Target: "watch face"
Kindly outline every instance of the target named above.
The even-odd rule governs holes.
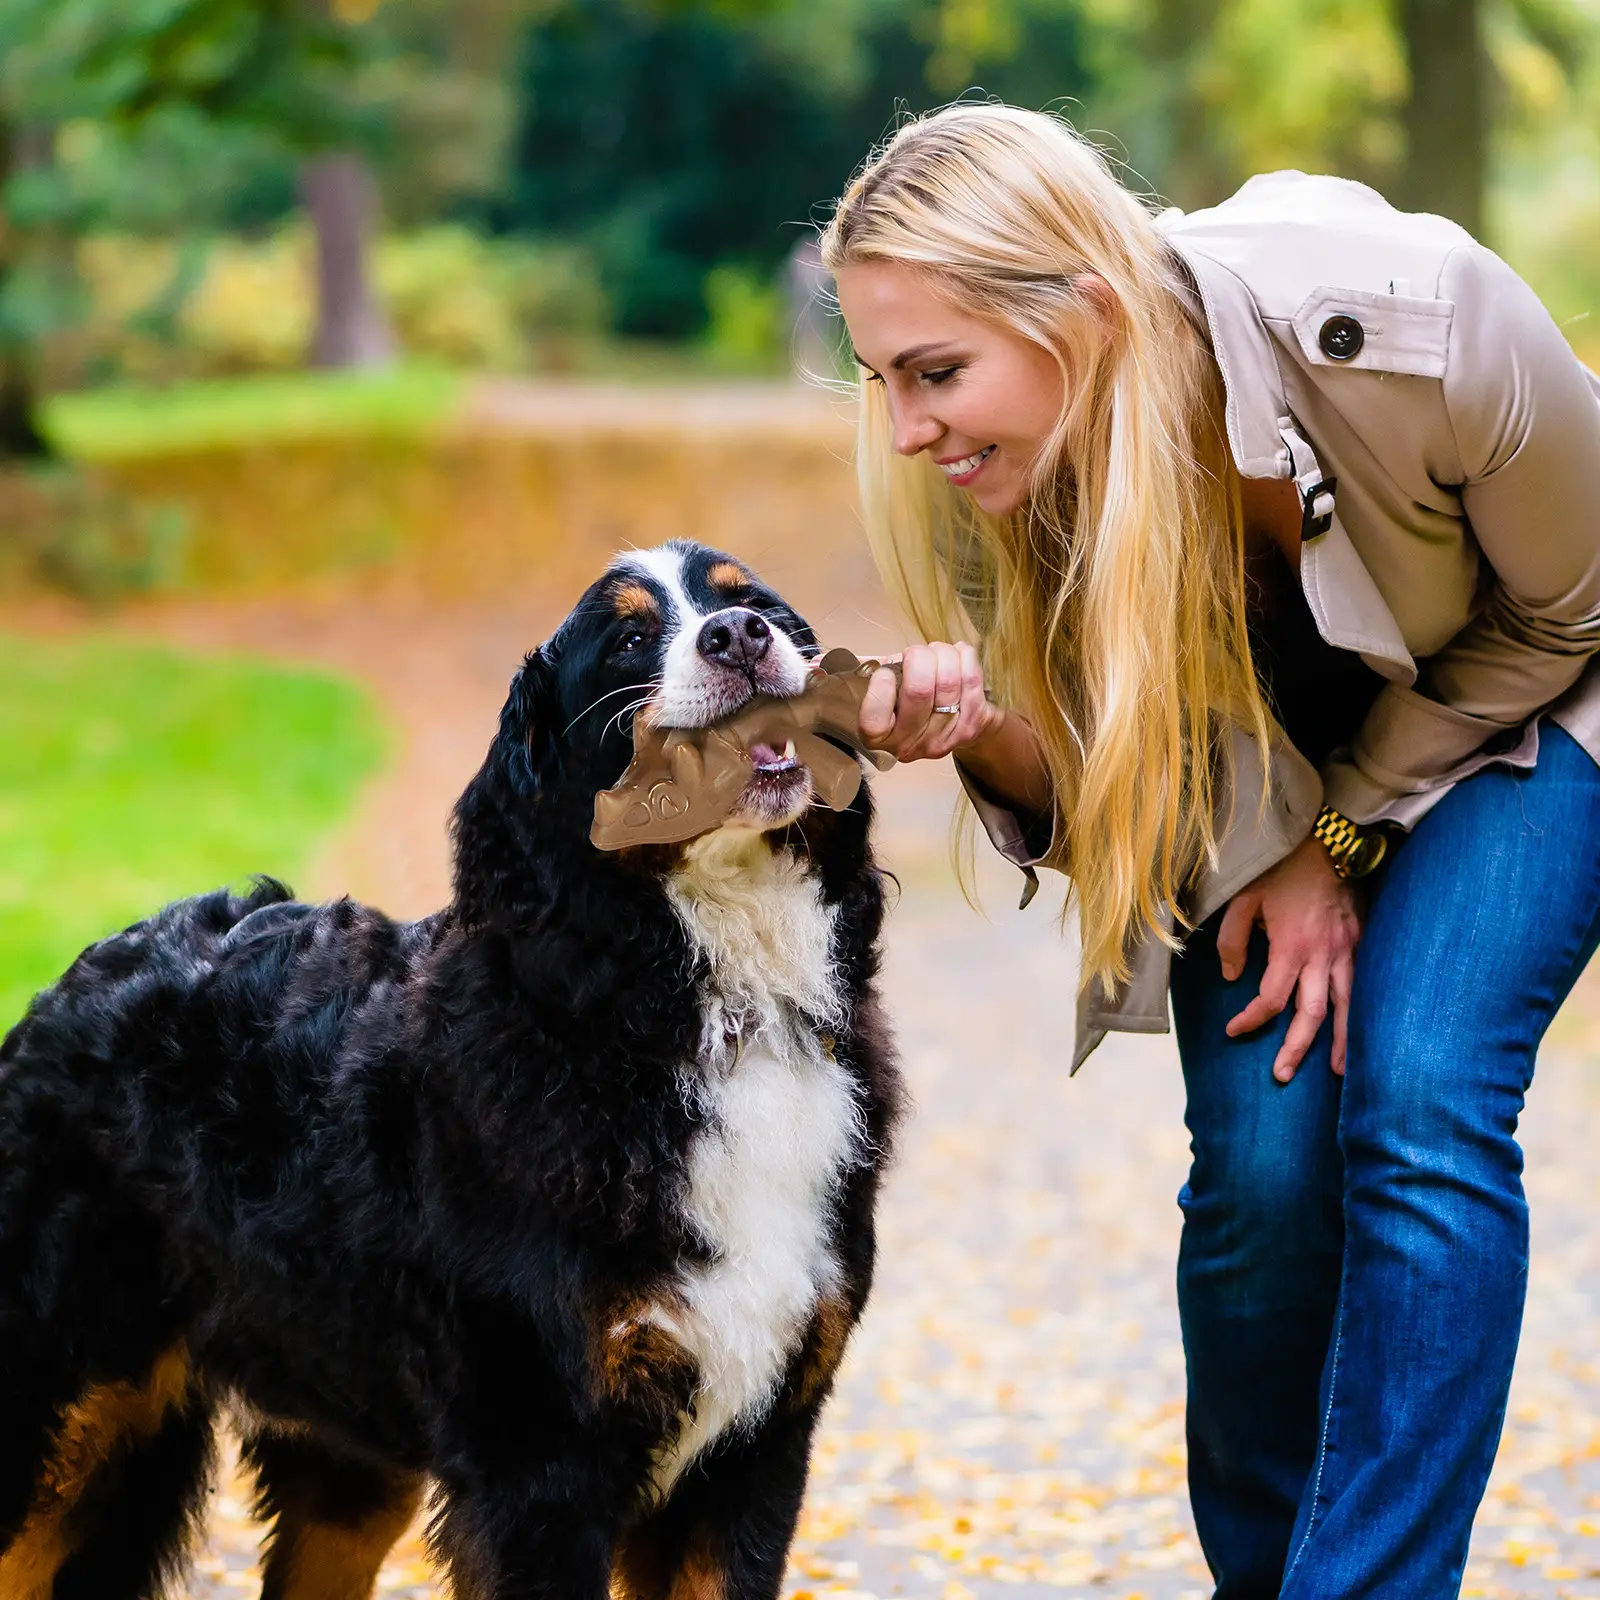
[[[1370,873],[1381,863],[1387,848],[1387,839],[1382,833],[1373,832],[1364,835],[1355,843],[1346,859],[1347,872],[1353,877],[1362,877]]]

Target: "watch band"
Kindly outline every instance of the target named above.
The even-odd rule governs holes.
[[[1343,879],[1364,878],[1380,865],[1387,851],[1387,837],[1380,829],[1360,827],[1331,806],[1324,805],[1318,814],[1311,832],[1327,850],[1334,872]]]

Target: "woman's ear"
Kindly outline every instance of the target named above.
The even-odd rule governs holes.
[[[1109,282],[1100,273],[1084,272],[1072,277],[1072,285],[1076,294],[1096,316],[1108,337],[1115,334],[1121,326],[1123,319],[1121,303]]]

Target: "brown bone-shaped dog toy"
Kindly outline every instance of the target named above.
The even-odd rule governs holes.
[[[754,768],[748,749],[759,743],[781,749],[792,739],[797,759],[809,769],[817,797],[834,811],[848,808],[859,790],[861,774],[858,758],[828,741],[837,739],[886,770],[894,757],[862,745],[858,712],[877,661],[861,661],[849,650],[835,649],[821,658],[805,691],[790,699],[760,696],[721,722],[699,730],[661,729],[634,717],[635,756],[616,786],[596,794],[591,840],[601,850],[681,842],[712,830],[726,820],[749,783]]]

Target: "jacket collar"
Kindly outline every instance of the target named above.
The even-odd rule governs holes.
[[[1176,234],[1174,228],[1183,214],[1169,210],[1156,221],[1187,269],[1224,383],[1226,428],[1232,455],[1242,477],[1279,479],[1294,475],[1277,422],[1287,409],[1272,343],[1251,290],[1234,272]]]
[[[1183,213],[1168,210],[1156,223],[1188,269],[1224,384],[1226,431],[1235,465],[1243,478],[1296,479],[1304,500],[1322,477],[1313,448],[1288,410],[1273,344],[1250,288],[1238,274],[1179,233]],[[1302,550],[1301,584],[1319,631],[1329,644],[1355,652],[1386,679],[1408,685],[1415,681],[1417,668],[1390,609],[1337,515],[1336,494],[1325,531],[1306,540]]]

